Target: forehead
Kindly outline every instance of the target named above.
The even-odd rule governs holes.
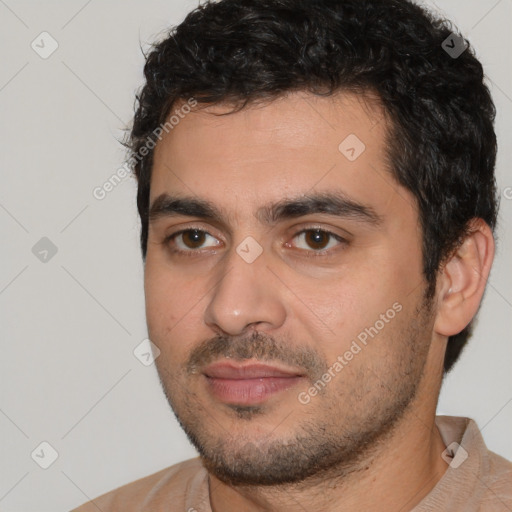
[[[399,186],[390,173],[387,159],[386,134],[388,122],[378,101],[369,97],[347,93],[326,97],[321,97],[305,93],[292,93],[270,102],[253,104],[233,113],[231,105],[212,105],[189,113],[156,145],[151,184],[150,204],[162,193],[178,193],[206,198],[221,205],[231,206],[237,212],[256,208],[259,204],[313,191],[330,191],[334,189],[359,202],[370,203],[385,208]]]

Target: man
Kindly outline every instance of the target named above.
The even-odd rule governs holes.
[[[483,80],[482,68],[465,40],[422,8],[404,0],[224,0],[199,7],[150,52],[129,145],[137,179],[149,338],[160,351],[156,364],[163,389],[179,421],[200,455],[113,491],[75,510],[86,511],[390,511],[512,511],[512,464],[487,449],[476,425],[471,419],[434,416],[441,384],[466,342],[482,298],[493,259],[496,216],[494,106]]]

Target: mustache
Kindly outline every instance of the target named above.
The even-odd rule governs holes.
[[[255,359],[261,362],[278,362],[301,369],[312,381],[317,379],[327,371],[328,365],[318,353],[309,347],[294,347],[288,343],[279,342],[265,333],[253,330],[251,333],[242,337],[234,337],[219,335],[198,345],[191,353],[186,364],[186,370],[188,374],[196,374],[202,368],[222,358],[227,358],[240,362],[250,359]]]

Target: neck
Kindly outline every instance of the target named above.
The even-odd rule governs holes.
[[[320,512],[332,512],[346,510],[363,510],[371,512],[411,511],[432,489],[443,475],[447,466],[440,456],[446,447],[435,424],[435,408],[421,411],[412,406],[385,439],[381,439],[368,453],[363,455],[352,472],[337,476],[334,467],[330,476],[309,479],[300,483],[277,486],[231,486],[210,475],[210,501],[214,512],[276,512],[285,509],[291,512],[309,510]]]

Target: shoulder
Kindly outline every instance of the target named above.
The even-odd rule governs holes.
[[[207,490],[207,473],[198,457],[174,465],[142,478],[117,488],[74,509],[70,512],[96,512],[100,510],[106,512],[122,510],[126,512],[138,512],[144,510],[150,505],[155,512],[159,510],[159,504],[163,507],[171,502],[178,508],[183,507],[189,499],[196,499]]]
[[[447,468],[446,472],[418,510],[440,510],[439,504],[446,505],[442,510],[462,510],[484,512],[506,512],[512,510],[512,462],[488,449],[480,431],[475,421],[469,418],[445,416],[436,416],[436,422],[445,446],[450,447],[455,444],[464,450],[458,463]]]
[[[488,450],[487,457],[487,470],[483,475],[483,483],[486,488],[484,503],[500,504],[503,510],[508,510],[512,509],[512,462],[497,454]]]

